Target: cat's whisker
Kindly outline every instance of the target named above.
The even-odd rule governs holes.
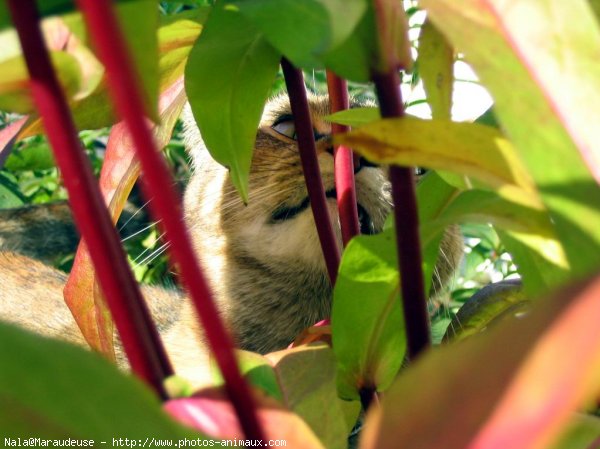
[[[147,201],[141,206],[140,206],[132,216],[122,224],[118,230],[121,231],[143,210],[146,206],[150,203],[151,199]]]
[[[161,255],[166,251],[169,245],[169,242],[166,242],[163,244],[157,249],[150,254],[148,256],[138,263],[136,263],[136,267],[143,266],[141,265],[149,264]]]
[[[142,233],[156,225],[159,222],[152,222],[150,224],[122,239],[121,242],[123,243],[129,240]]]

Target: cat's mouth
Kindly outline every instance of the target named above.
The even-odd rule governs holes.
[[[279,223],[292,219],[308,208],[310,203],[308,197],[306,197],[298,204],[291,206],[283,205],[272,212],[271,219],[271,223]],[[358,216],[361,234],[366,234],[371,235],[376,233],[374,224],[372,219],[365,208],[359,203],[357,202]],[[326,197],[329,198],[336,199],[336,189],[334,188],[326,191]]]

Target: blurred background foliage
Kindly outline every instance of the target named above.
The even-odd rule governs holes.
[[[459,271],[451,283],[447,296],[430,301],[433,341],[439,343],[447,327],[463,303],[486,284],[518,276],[517,270],[493,228],[489,225],[462,225],[465,247],[465,256]],[[44,135],[27,138],[17,143],[0,171],[0,208],[12,208],[65,200],[67,196],[53,159],[51,150]],[[136,278],[140,282],[148,284],[174,285],[175,281],[165,254],[166,247],[155,224],[148,219],[148,224],[132,234],[121,236]],[[173,171],[177,184],[184,187],[190,172],[189,160],[182,140],[182,123],[178,122],[164,153]],[[402,87],[408,113],[425,117],[431,116],[420,81],[417,64],[410,74],[403,74]],[[97,176],[102,165],[110,128],[81,131],[79,137],[91,162],[94,171]],[[461,61],[459,56],[456,67],[468,74],[462,79],[457,75],[455,86],[466,85],[470,88],[480,89],[475,107],[483,113],[489,106],[489,96]],[[204,5],[212,5],[215,0],[189,0],[185,1],[159,1],[160,13],[167,16]],[[410,18],[410,30],[415,60],[418,50],[418,35],[424,19],[413,0],[405,0],[405,6]],[[325,71],[314,71],[305,74],[307,88],[315,93],[327,93]],[[371,85],[349,83],[350,94],[362,100],[376,101]],[[135,187],[130,199],[131,206],[146,216],[146,202]],[[74,253],[58,261],[56,267],[67,272],[72,266]],[[273,85],[273,95],[284,92],[285,88],[281,72]],[[19,116],[0,112],[0,129]],[[474,99],[459,91],[455,91],[454,102],[468,103]]]

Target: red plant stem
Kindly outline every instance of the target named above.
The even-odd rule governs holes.
[[[335,148],[335,182],[342,237],[343,243],[345,247],[352,238],[360,233],[360,227],[358,216],[354,171],[354,159],[352,149],[341,145]],[[347,85],[346,81],[333,73],[327,70],[327,82],[329,95],[330,107],[332,113],[344,110],[349,109],[349,103]],[[350,130],[349,126],[332,123],[332,134],[346,133]]]
[[[68,193],[71,207],[79,230],[90,248],[90,253],[103,291],[106,297],[122,341],[124,349],[134,372],[152,386],[162,398],[167,398],[161,381],[172,373],[172,369],[146,306],[128,265],[117,232],[113,226],[88,161],[78,139],[76,129],[51,64],[38,23],[39,17],[34,0],[9,0],[8,4],[18,33],[31,79],[30,88],[50,141]]]
[[[194,303],[204,329],[208,344],[214,355],[225,380],[225,385],[247,439],[263,439],[263,431],[258,421],[255,402],[247,384],[241,375],[234,355],[232,338],[226,331],[218,314],[209,288],[197,262],[189,234],[184,224],[180,198],[177,194],[168,168],[157,148],[144,118],[143,100],[135,73],[126,49],[125,42],[109,0],[77,0],[78,4],[84,15],[86,23],[106,70],[109,89],[118,112],[124,120],[130,131],[141,166],[143,186],[148,198],[152,198],[150,205],[154,216],[162,225],[170,245],[170,254],[177,264],[183,281]]]
[[[414,169],[408,167],[390,166],[390,173],[394,210],[395,226],[405,321],[406,325],[408,353],[411,360],[431,345],[429,323],[422,268],[422,256],[420,246],[419,226],[414,174]],[[393,69],[386,74],[374,74],[372,78],[375,85],[382,118],[403,117],[404,112],[399,85],[400,83],[397,71]]]
[[[287,59],[283,58],[281,64],[294,118],[295,126],[298,139],[298,146],[310,202],[327,268],[331,284],[334,286],[340,261],[340,252],[329,215],[325,193],[321,178],[310,114],[302,72],[291,64]]]

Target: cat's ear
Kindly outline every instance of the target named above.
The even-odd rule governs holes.
[[[183,109],[181,116],[183,123],[183,137],[186,150],[191,158],[193,167],[199,166],[200,162],[207,152],[206,146],[201,135],[192,112],[190,104],[186,103]]]

